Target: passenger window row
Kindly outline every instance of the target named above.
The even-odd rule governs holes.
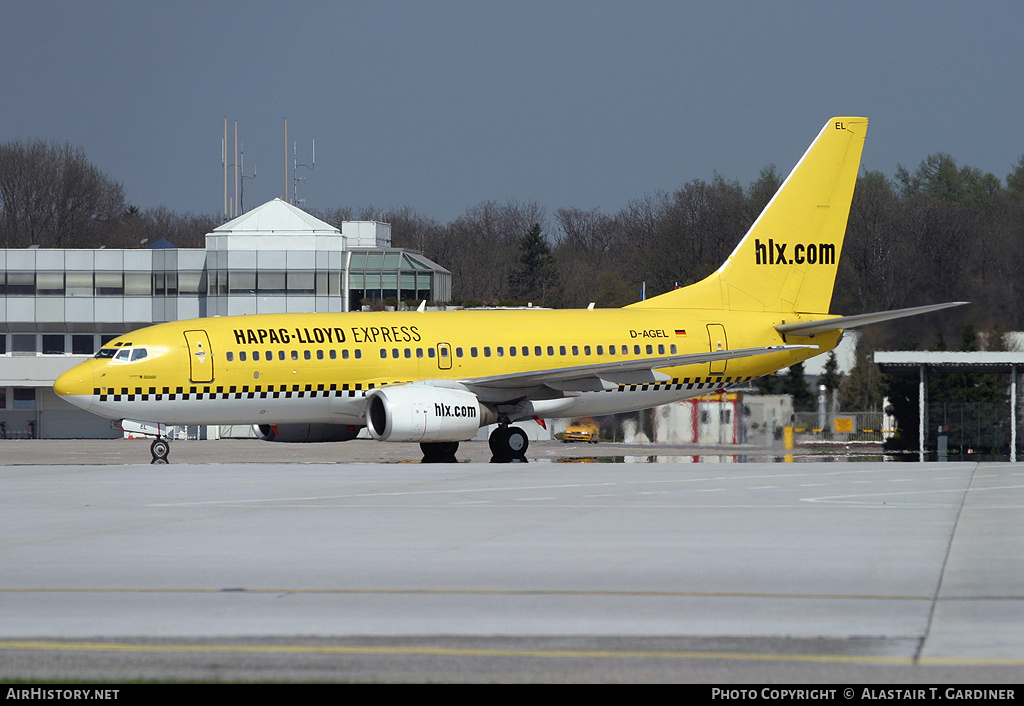
[[[677,355],[676,344],[640,345],[622,345],[615,344],[606,347],[602,345],[543,346],[498,346],[468,347],[468,357],[537,357],[596,356],[600,357],[627,356],[658,355]],[[380,348],[379,353],[380,359],[447,358],[454,354],[455,358],[467,357],[464,347],[455,347],[439,346],[436,350],[432,347],[424,348]],[[362,349],[336,351],[332,349],[325,351],[321,349],[313,351],[308,349],[303,351],[293,350],[289,352],[282,350],[276,351],[276,359],[282,361],[288,360],[337,359],[347,360],[351,357],[359,360],[362,356]],[[275,361],[275,351],[258,351],[226,351],[226,361],[234,361],[236,357],[240,361]]]
[[[582,356],[605,356],[630,355],[630,345],[608,345],[607,348],[602,345],[567,346],[523,346],[469,347],[469,357],[530,357],[553,357],[580,356],[582,351]],[[656,345],[648,344],[644,346],[638,345],[632,346],[632,354],[637,356],[646,355],[677,355],[677,348],[675,344],[666,345],[662,344]],[[403,357],[408,358],[413,357],[412,349],[406,348],[403,355],[399,348],[380,349],[380,358],[390,357],[395,358]],[[463,359],[465,350],[461,347],[454,347],[454,357]],[[442,347],[439,354],[443,357],[448,357],[447,347]],[[416,349],[416,357],[422,357],[421,349]],[[432,358],[434,349],[427,349]]]
[[[339,350],[331,349],[325,352],[322,348],[314,351],[308,349],[303,351],[294,350],[288,351],[280,350],[276,351],[276,359],[280,361],[290,360],[294,361],[315,359],[320,360],[328,359],[333,360],[339,359],[346,360],[351,358],[362,359],[362,349],[351,350],[347,349],[342,349],[339,356]],[[275,351],[270,350],[262,351],[255,350],[253,351],[239,351],[236,358],[240,361],[271,361],[275,360]],[[225,353],[226,360],[230,362],[235,360],[236,354],[233,350]]]

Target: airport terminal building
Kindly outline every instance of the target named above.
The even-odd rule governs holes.
[[[445,302],[451,298],[451,274],[416,251],[391,247],[390,225],[377,222],[344,222],[339,230],[278,198],[220,226],[206,236],[205,249],[179,249],[164,241],[146,249],[0,249],[0,415],[7,437],[61,438],[114,437],[122,434],[110,428],[109,421],[67,404],[51,391],[54,379],[75,364],[92,356],[107,339],[156,323],[197,317],[290,312],[345,312],[425,300]]]

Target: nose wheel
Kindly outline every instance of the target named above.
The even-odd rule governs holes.
[[[514,462],[527,463],[525,454],[530,442],[525,432],[517,427],[502,425],[493,431],[489,438],[489,444],[492,454],[491,463],[510,463]]]
[[[169,447],[169,443],[166,439],[158,438],[152,442],[151,447],[152,460],[150,464],[168,464]]]

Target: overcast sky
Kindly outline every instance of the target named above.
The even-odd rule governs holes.
[[[483,201],[536,201],[549,209],[575,207],[613,213],[635,198],[719,174],[747,185],[770,163],[786,174],[831,115],[865,115],[871,119],[863,166],[893,176],[898,163],[913,169],[931,152],[948,151],[958,162],[1005,178],[1024,149],[1020,125],[1024,112],[1023,2],[873,2],[674,2],[381,0],[350,2],[188,2],[0,0],[0,140],[43,139],[80,145],[94,164],[125,186],[128,200],[142,209],[162,205],[175,211],[218,214],[224,209],[221,147],[226,116],[232,144],[236,119],[247,171],[258,175],[244,184],[247,209],[285,193],[284,119],[288,118],[288,164],[295,141],[300,163],[310,163],[312,139],[316,141],[316,169],[300,169],[299,195],[307,209],[409,206],[444,223]]]

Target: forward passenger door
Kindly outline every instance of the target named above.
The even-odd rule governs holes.
[[[190,378],[193,383],[208,383],[214,380],[213,358],[208,336],[206,330],[190,330],[184,332],[189,352],[190,368]]]

